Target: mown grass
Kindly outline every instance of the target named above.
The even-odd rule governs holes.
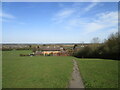
[[[81,74],[86,88],[118,88],[118,61],[114,60],[110,60],[98,59],[77,59],[77,60]]]
[[[67,87],[70,77],[71,79],[72,67],[73,69],[72,59],[73,57],[51,56],[45,56],[47,57],[41,56],[34,56],[32,57],[28,56],[22,57],[18,55],[20,54],[24,54],[31,53],[31,51],[23,51],[19,50],[21,51],[3,51],[3,81],[2,79],[3,88],[63,88]]]
[[[29,57],[31,56],[20,57],[19,54],[28,54],[32,52],[28,50],[24,51],[20,50],[21,51],[3,51],[3,69],[3,81],[2,79],[3,88],[64,88],[68,86],[68,83],[71,77],[71,75],[73,67],[72,59],[76,59],[77,60],[80,71],[81,74],[86,88],[117,88],[118,86],[118,61],[113,60],[95,59],[80,59],[72,57],[46,56],[37,56]]]

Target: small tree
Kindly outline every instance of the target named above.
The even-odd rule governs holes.
[[[31,50],[35,53],[37,49],[35,47]]]
[[[98,37],[94,37],[91,42],[95,44],[96,44],[100,43],[100,39]]]

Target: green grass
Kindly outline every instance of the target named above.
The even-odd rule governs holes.
[[[117,88],[118,86],[118,61],[112,60],[96,59],[77,59],[81,74],[86,88]]]
[[[3,88],[64,88],[68,86],[68,83],[71,77],[72,70],[73,68],[73,64],[72,60],[73,58],[77,60],[80,70],[86,88],[117,88],[118,83],[118,61],[113,60],[95,59],[80,59],[72,57],[52,56],[37,56],[29,57],[31,56],[20,57],[19,54],[28,54],[32,52],[28,50],[24,51],[20,50],[21,51],[3,51],[3,69],[3,81],[2,79]]]
[[[2,85],[3,83],[3,88],[63,88],[67,87],[70,77],[71,79],[72,67],[73,69],[72,58],[74,57],[68,57],[46,56],[48,57],[40,56],[36,56],[32,57],[28,56],[24,57],[20,57],[19,54],[26,54],[32,52],[31,51],[26,51],[28,50],[24,51],[3,51],[3,80]]]

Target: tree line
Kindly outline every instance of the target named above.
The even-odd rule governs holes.
[[[106,39],[103,43],[99,43],[99,38],[93,38],[93,44],[92,44],[89,46],[84,47],[80,49],[80,50],[76,52],[76,50],[73,54],[73,56],[80,58],[99,58],[110,59],[114,59],[119,60],[120,59],[119,56],[120,51],[119,48],[120,40],[120,36],[118,32],[117,33],[113,33],[109,36],[107,40]]]

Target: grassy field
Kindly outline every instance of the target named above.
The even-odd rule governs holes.
[[[30,51],[3,51],[3,88],[63,88],[67,87],[70,77],[71,79],[72,67],[73,69],[72,58],[74,57],[58,57],[46,56],[48,57],[40,56],[30,57],[28,56],[24,57],[20,57],[19,54],[26,54],[32,52]]]
[[[84,83],[86,88],[117,88],[118,83],[118,66],[117,68],[118,61],[113,60],[95,59],[80,59],[72,57],[52,56],[37,56],[29,57],[31,56],[20,57],[19,54],[28,54],[32,52],[30,50],[23,51],[19,50],[21,51],[3,51],[3,88],[63,88],[67,87],[69,80],[70,80],[73,67],[73,63],[72,60],[73,58],[77,60],[80,70]]]
[[[118,86],[118,61],[112,60],[96,59],[77,59],[77,60],[80,70],[83,80],[85,84],[85,87],[88,88],[117,88]]]

